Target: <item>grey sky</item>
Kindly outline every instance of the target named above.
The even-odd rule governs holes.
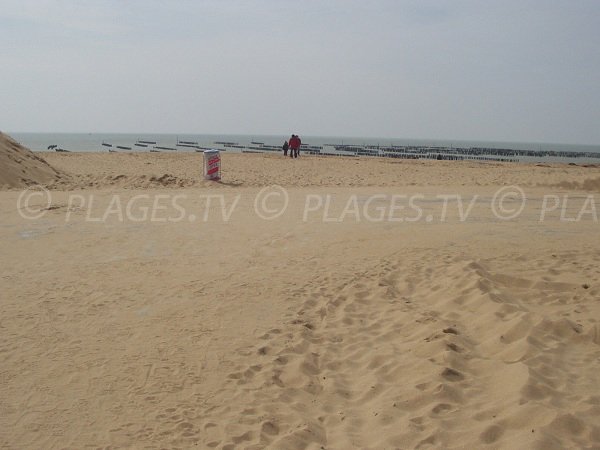
[[[284,134],[425,138],[555,142],[600,144],[600,0],[540,1],[314,0],[217,0],[211,1],[161,0],[2,0],[0,7],[0,129],[9,131],[138,132]]]

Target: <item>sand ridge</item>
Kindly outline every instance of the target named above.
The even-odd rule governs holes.
[[[281,155],[261,154],[248,155],[222,152],[224,183],[208,182],[202,179],[202,153],[51,153],[45,152],[38,154],[54,167],[69,174],[69,178],[49,185],[52,189],[142,188],[165,187],[200,187],[204,188],[227,187],[250,187],[276,185],[287,187],[373,187],[418,186],[424,183],[428,186],[499,186],[515,184],[521,186],[548,186],[574,190],[597,190],[600,177],[600,166],[591,165],[541,164],[490,163],[463,161],[396,160],[377,158],[359,158],[302,156],[294,161]]]
[[[54,168],[43,159],[18,143],[9,136],[0,132],[0,189],[15,188],[22,188],[27,186],[53,183],[59,180],[63,174],[58,170]]]
[[[598,439],[599,397],[593,392],[598,382],[592,365],[600,355],[600,322],[586,314],[597,307],[598,287],[589,292],[574,280],[570,283],[552,281],[569,272],[578,254],[556,255],[544,261],[519,258],[520,268],[535,267],[510,276],[489,268],[488,264],[516,273],[512,257],[483,263],[430,252],[415,259],[400,254],[356,275],[354,280],[338,280],[334,273],[319,276],[312,284],[297,292],[307,299],[287,327],[272,329],[256,344],[253,364],[229,375],[230,380],[244,390],[236,404],[243,405],[232,415],[244,418],[238,425],[208,422],[206,446],[214,446],[228,431],[232,444],[244,442],[247,446],[297,449],[330,445],[334,448],[475,448],[501,442],[505,448],[575,448]],[[599,257],[595,255],[586,270],[594,278]],[[550,305],[548,314],[538,314],[534,307],[540,304]],[[555,272],[555,277],[535,282],[540,273]],[[526,292],[528,304],[517,299]]]

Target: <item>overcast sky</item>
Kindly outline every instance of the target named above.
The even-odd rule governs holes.
[[[1,0],[0,5],[0,129],[8,131],[287,134],[292,131],[305,135],[458,139],[600,144],[600,0],[533,1],[323,0]]]

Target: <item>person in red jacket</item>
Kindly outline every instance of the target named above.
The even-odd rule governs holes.
[[[290,139],[289,141],[290,153],[290,157],[292,157],[297,158],[299,155],[301,143],[301,139],[296,135],[293,134]]]

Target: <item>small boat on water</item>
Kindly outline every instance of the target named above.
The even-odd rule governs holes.
[[[116,146],[116,148],[126,150],[131,150],[131,147],[123,146]]]
[[[139,140],[136,142],[143,144],[150,144],[154,145],[158,142],[154,141]]]
[[[178,147],[180,145],[184,146],[187,145],[198,145],[198,142],[188,141],[178,140],[177,143]]]
[[[150,148],[150,152],[154,152],[159,153],[160,151],[159,150],[151,149]]]
[[[175,148],[159,146],[154,146],[155,149],[162,150],[176,151],[177,149]]]
[[[111,147],[112,147],[112,144],[108,143],[107,143],[103,141],[102,144],[102,146]]]
[[[137,142],[133,145],[140,147],[148,147],[148,145],[146,144],[144,144]]]
[[[251,141],[251,144],[258,145],[264,145],[264,142]]]
[[[51,150],[57,148],[57,145],[56,145],[52,144],[54,145],[50,145],[46,148],[49,150]]]

